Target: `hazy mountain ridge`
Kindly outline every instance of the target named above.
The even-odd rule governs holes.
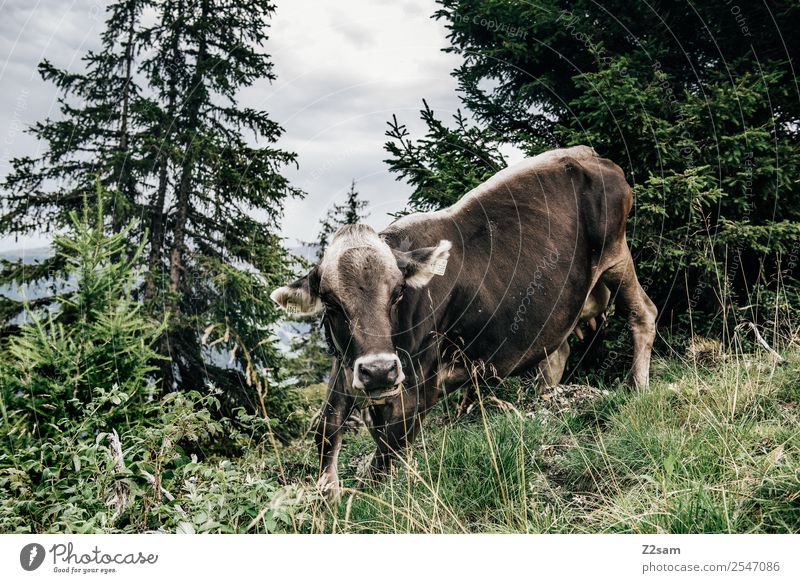
[[[16,301],[37,299],[52,293],[52,287],[56,282],[48,279],[34,284],[16,285],[0,285],[0,295]],[[285,353],[290,352],[292,340],[296,337],[308,333],[309,325],[305,322],[280,320],[272,332],[278,339],[277,344],[280,350]],[[16,250],[8,250],[0,252],[0,260],[15,262],[21,260],[24,265],[32,265],[52,256],[54,252],[51,246],[46,247],[24,248]],[[318,245],[314,244],[300,243],[296,246],[288,247],[287,252],[292,256],[311,262],[316,261]],[[18,324],[24,322],[24,314],[13,319],[13,323]],[[302,271],[303,267],[299,261],[294,261],[295,268],[298,273]],[[69,288],[68,282],[63,291]]]

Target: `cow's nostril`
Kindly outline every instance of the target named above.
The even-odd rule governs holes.
[[[359,375],[363,377],[371,377],[372,375],[371,371],[367,368],[365,366],[361,366],[359,369]]]

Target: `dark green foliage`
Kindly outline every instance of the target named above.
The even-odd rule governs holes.
[[[740,17],[732,12],[732,6],[716,2],[636,3],[614,0],[604,2],[551,0],[530,4],[493,0],[440,0],[436,15],[448,28],[451,45],[447,50],[461,55],[465,62],[454,71],[469,110],[506,135],[522,134],[510,141],[529,141],[533,135],[550,138],[553,121],[579,116],[570,113],[571,104],[585,95],[573,79],[576,74],[597,72],[614,57],[627,57],[633,75],[652,75],[654,68],[666,73],[680,101],[684,90],[703,93],[703,85],[723,71],[734,82],[741,74],[757,71],[766,63],[783,74],[792,72],[791,60],[800,53],[800,41],[788,33],[800,12],[796,2],[784,1],[738,6]],[[775,87],[772,111],[780,123],[796,122],[799,104],[796,93],[784,93],[782,87]],[[611,108],[597,112],[604,117],[611,112]],[[595,120],[583,119],[589,128]],[[709,108],[716,106],[709,95]],[[665,90],[662,98],[671,99]]]
[[[299,401],[277,376],[282,360],[267,331],[280,315],[268,293],[287,278],[289,263],[277,232],[285,198],[302,194],[280,173],[296,156],[274,146],[283,131],[265,112],[238,106],[237,95],[242,88],[274,77],[270,58],[263,50],[274,5],[260,0],[243,0],[233,3],[216,0],[153,2],[149,0],[120,0],[109,6],[101,51],[84,57],[85,73],[70,73],[44,61],[39,69],[44,80],[55,83],[61,92],[59,119],[39,122],[30,131],[43,145],[40,158],[12,160],[13,170],[3,183],[5,202],[0,224],[2,235],[70,229],[69,213],[78,208],[97,177],[110,198],[104,220],[115,234],[133,217],[141,219],[126,234],[144,248],[136,260],[144,269],[133,291],[149,314],[167,324],[154,348],[162,357],[154,374],[160,392],[178,389],[222,392],[222,408],[229,414],[238,407],[286,421]],[[34,268],[6,263],[0,275],[0,285],[64,280],[66,267],[58,254]],[[8,300],[2,304],[2,314],[11,319],[21,306]],[[284,436],[296,435],[300,427],[289,423],[281,429]],[[39,300],[41,305],[58,300],[53,297]]]
[[[175,205],[166,204],[161,187],[152,190],[150,201],[155,205],[151,219],[154,238],[151,249],[163,247],[150,261],[148,278],[153,289],[149,302],[158,311],[165,309],[170,313],[170,333],[162,343],[173,358],[173,367],[164,370],[164,383],[190,387],[213,386],[222,389],[231,407],[243,404],[253,411],[260,409],[259,386],[275,380],[270,374],[280,362],[275,347],[266,341],[265,330],[279,315],[268,294],[287,277],[287,261],[276,232],[284,198],[299,194],[278,171],[295,156],[272,146],[283,130],[262,111],[237,107],[237,91],[260,79],[272,79],[272,62],[260,48],[267,40],[268,23],[275,6],[261,1],[222,3],[206,0],[198,3],[172,2],[164,4],[157,23],[145,36],[156,51],[141,64],[167,117],[172,122],[163,131],[167,141],[179,147],[161,152],[159,172],[165,169],[167,189],[175,198]],[[251,146],[248,136],[257,139],[263,146]],[[258,210],[265,218],[255,219]],[[234,366],[220,364],[230,360]]]
[[[155,389],[148,379],[157,356],[151,347],[162,328],[147,317],[140,303],[131,296],[140,276],[135,267],[142,245],[132,249],[128,239],[133,224],[110,236],[104,235],[102,202],[95,216],[71,214],[73,238],[57,237],[55,246],[76,286],[75,292],[59,297],[59,305],[47,311],[29,309],[19,335],[9,339],[0,362],[0,385],[3,419],[3,438],[0,450],[3,496],[1,521],[3,531],[78,530],[104,528],[110,524],[112,511],[104,506],[105,495],[114,474],[112,458],[104,453],[109,432],[118,431],[125,438],[130,438],[130,430],[142,431],[160,417],[163,404],[153,400]]]
[[[635,201],[628,232],[640,279],[661,310],[660,330],[679,340],[694,333],[730,335],[733,325],[744,319],[781,328],[797,311],[797,249],[800,244],[800,189],[794,177],[800,173],[798,138],[800,106],[789,59],[798,57],[797,39],[785,42],[775,29],[788,30],[798,15],[798,5],[787,2],[741,7],[741,19],[715,1],[670,8],[649,4],[577,2],[512,3],[501,0],[441,0],[437,15],[450,31],[451,50],[465,59],[455,72],[465,107],[476,121],[471,126],[459,118],[453,128],[444,127],[427,106],[421,114],[428,128],[425,138],[414,141],[396,120],[390,121],[389,166],[414,187],[411,206],[425,210],[449,205],[505,163],[491,154],[505,144],[532,155],[550,148],[584,143],[618,163],[634,186]],[[617,329],[608,338],[625,336]]]
[[[453,116],[455,125],[452,129],[436,118],[433,111],[424,100],[424,107],[420,114],[427,127],[425,137],[415,142],[411,138],[405,125],[400,124],[395,115],[386,134],[390,139],[385,146],[391,157],[386,160],[391,170],[415,188],[410,197],[410,207],[422,211],[433,210],[450,205],[470,190],[507,165],[498,148],[500,137],[490,128],[470,127],[460,111]]]
[[[701,93],[684,90],[674,102],[663,97],[675,82],[660,70],[637,74],[627,58],[616,58],[597,72],[579,75],[574,80],[584,93],[572,103],[574,116],[554,129],[566,143],[589,142],[602,152],[617,152],[621,164],[628,166],[634,186],[635,205],[629,227],[630,244],[635,251],[640,278],[664,309],[661,322],[667,325],[689,308],[708,315],[722,312],[721,298],[735,307],[754,305],[745,312],[724,315],[762,322],[766,315],[758,313],[761,290],[770,285],[774,291],[780,257],[789,255],[800,232],[797,202],[800,195],[792,178],[800,169],[794,132],[776,132],[764,103],[773,94],[784,91],[782,73],[777,69],[741,73],[733,83],[724,75],[709,75]],[[697,326],[700,334],[719,332],[726,320],[716,319]],[[594,121],[591,113],[605,110],[607,115]]]
[[[22,326],[18,336],[10,338],[6,347],[7,359],[2,370],[2,389],[6,406],[15,409],[15,420],[20,421],[38,438],[47,438],[59,433],[62,423],[86,414],[87,425],[83,428],[93,434],[99,429],[122,422],[139,415],[145,401],[153,396],[154,388],[149,378],[154,369],[151,363],[158,357],[151,346],[162,330],[143,314],[143,307],[131,297],[140,274],[135,268],[142,246],[131,248],[128,237],[133,224],[110,236],[104,235],[102,207],[99,203],[96,216],[71,214],[73,238],[57,237],[53,245],[77,285],[76,291],[61,295],[58,307],[49,311],[28,309],[28,322]],[[85,409],[90,403],[95,405],[89,415]]]
[[[0,408],[2,427],[0,445],[0,532],[80,532],[170,530],[199,531],[243,530],[260,515],[254,528],[260,531],[291,526],[289,514],[277,501],[269,511],[265,506],[288,492],[278,484],[280,463],[275,450],[262,449],[258,442],[277,443],[264,437],[272,434],[271,421],[239,412],[235,424],[220,415],[218,397],[193,391],[160,393],[151,378],[159,357],[152,348],[164,327],[151,319],[133,293],[141,279],[141,270],[136,268],[143,244],[133,247],[129,242],[133,223],[110,235],[104,234],[102,197],[95,215],[71,213],[72,236],[56,238],[55,247],[76,290],[60,297],[50,311],[27,309],[27,321],[2,349],[0,357]],[[205,461],[206,456],[219,449],[221,442],[257,452],[260,477],[231,465]],[[292,403],[291,419],[282,419],[276,428],[286,433],[306,428],[301,403]]]

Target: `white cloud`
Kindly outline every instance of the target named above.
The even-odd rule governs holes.
[[[327,0],[278,0],[266,50],[272,57],[278,79],[271,85],[264,81],[242,91],[241,104],[266,109],[286,130],[279,145],[298,154],[299,169],[286,171],[294,183],[307,191],[307,199],[287,202],[283,231],[289,242],[313,238],[319,220],[333,201],[342,198],[352,178],[371,205],[370,223],[379,228],[389,223],[388,213],[403,208],[410,190],[389,174],[383,161],[386,123],[394,113],[413,130],[419,129],[418,112],[423,97],[446,119],[458,105],[455,80],[449,75],[458,63],[458,57],[441,51],[447,44],[443,25],[429,17],[437,9],[433,0],[398,1],[350,0],[341,3]],[[0,79],[5,90],[0,101],[0,176],[8,172],[8,158],[36,153],[39,145],[20,129],[57,112],[56,92],[35,73],[36,64],[45,57],[70,70],[80,70],[80,57],[99,44],[103,15],[96,0],[38,0],[7,0],[0,5],[0,57],[8,55],[6,62],[0,61]],[[24,239],[23,245],[41,245],[47,236]],[[11,240],[0,240],[0,250],[21,245]]]
[[[87,51],[98,47],[103,25],[102,5],[96,0],[73,0],[67,3],[56,0],[5,0],[0,6],[0,77],[3,89],[0,99],[0,176],[5,176],[10,169],[9,159],[25,155],[36,156],[41,146],[23,130],[44,118],[58,116],[57,92],[52,84],[43,82],[37,72],[37,64],[46,58],[57,66],[78,71],[82,66],[80,61]],[[43,233],[33,236],[26,236],[16,240],[12,237],[0,237],[0,250],[34,248],[46,245],[51,239],[50,234]]]
[[[287,131],[282,145],[299,153],[300,170],[293,175],[297,184],[308,192],[308,198],[288,203],[283,232],[291,239],[309,239],[318,221],[333,201],[343,196],[352,178],[357,181],[359,190],[371,203],[370,223],[379,228],[389,223],[388,213],[401,209],[407,201],[409,189],[389,174],[383,161],[386,124],[394,112],[412,128],[419,128],[418,113],[423,97],[445,117],[457,108],[456,84],[450,73],[459,62],[456,56],[442,52],[447,45],[444,26],[430,17],[437,7],[432,0],[412,2],[382,2],[359,0],[337,3],[321,0],[287,0],[279,3],[268,50],[274,57],[278,79],[259,105],[270,111]]]

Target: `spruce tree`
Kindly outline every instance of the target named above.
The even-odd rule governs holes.
[[[390,170],[398,175],[398,180],[405,179],[414,189],[410,194],[409,206],[416,211],[434,210],[451,205],[467,192],[506,166],[506,162],[499,148],[501,141],[500,136],[490,127],[484,128],[469,124],[462,112],[458,111],[452,116],[453,124],[451,128],[438,118],[424,99],[420,116],[426,127],[425,137],[416,140],[412,138],[406,126],[398,121],[395,115],[388,124],[386,149],[390,156],[385,162],[389,165]]]
[[[319,233],[317,239],[313,244],[316,248],[317,259],[321,260],[330,241],[340,227],[349,224],[356,224],[367,218],[369,214],[364,212],[369,203],[361,198],[353,179],[346,195],[345,202],[340,204],[334,203],[320,222]]]
[[[725,7],[716,2],[662,4],[552,0],[531,4],[492,0],[442,0],[435,16],[447,26],[450,50],[464,58],[454,71],[463,103],[473,122],[446,127],[426,109],[421,113],[429,132],[414,140],[396,120],[389,122],[389,167],[412,185],[411,205],[425,210],[450,205],[489,174],[490,153],[510,145],[530,155],[554,148],[586,143],[621,166],[635,190],[628,235],[641,279],[660,310],[660,331],[686,338],[693,329],[688,313],[700,313],[694,332],[713,335],[731,331],[741,317],[779,329],[774,313],[758,313],[763,302],[800,314],[800,298],[795,291],[800,271],[787,266],[800,240],[800,189],[795,178],[800,172],[800,105],[791,62],[800,55],[798,40],[778,33],[789,29],[800,13],[800,6],[790,1]]]
[[[149,2],[144,0],[124,0],[110,5],[100,51],[88,53],[83,59],[84,73],[74,73],[61,69],[45,59],[37,67],[43,80],[54,84],[59,89],[59,119],[48,118],[33,125],[28,131],[46,146],[40,156],[15,158],[11,162],[11,170],[2,183],[3,203],[0,212],[0,234],[22,236],[34,233],[53,233],[72,229],[70,215],[81,208],[85,196],[92,200],[97,179],[111,201],[106,206],[107,217],[119,232],[127,217],[136,216],[136,202],[140,183],[147,172],[148,163],[139,147],[148,129],[146,100],[135,76],[135,59],[141,48],[139,36],[141,14]],[[4,261],[0,267],[0,285],[30,283],[42,286],[63,278],[65,271],[63,256],[55,255],[35,265]],[[21,312],[21,303],[0,296],[0,317],[6,321]],[[39,299],[38,304],[49,304],[53,297]]]
[[[163,108],[158,157],[158,179],[150,200],[151,236],[148,284],[154,312],[168,311],[171,331],[162,341],[162,352],[171,354],[173,366],[163,374],[167,384],[212,384],[249,401],[250,406],[262,410],[269,374],[278,359],[266,326],[279,316],[267,293],[286,278],[285,256],[276,233],[284,198],[301,194],[279,172],[287,164],[294,163],[294,155],[273,147],[282,130],[265,112],[237,106],[237,93],[241,88],[261,79],[273,80],[272,63],[263,50],[274,5],[260,1],[221,2],[212,0],[189,2],[175,0],[163,5],[158,23],[150,30],[150,37],[155,49],[142,65]]]
[[[295,164],[295,155],[274,146],[283,131],[264,111],[238,105],[240,89],[275,76],[269,56],[264,50],[275,5],[261,0],[170,0],[166,1],[124,0],[110,4],[101,51],[87,55],[85,73],[68,73],[43,62],[40,69],[45,80],[55,82],[61,91],[61,119],[42,121],[31,130],[44,146],[41,158],[13,160],[13,171],[3,184],[6,201],[0,221],[0,234],[9,235],[71,228],[67,218],[97,177],[113,198],[106,217],[109,228],[117,232],[130,216],[139,217],[141,226],[129,235],[137,241],[144,240],[143,277],[137,293],[154,319],[167,318],[168,326],[157,346],[164,359],[158,376],[162,388],[221,389],[229,406],[243,405],[266,416],[289,417],[284,397],[270,388],[281,360],[268,330],[279,314],[269,299],[269,290],[287,279],[288,263],[277,233],[285,198],[302,195],[281,173],[286,164]],[[4,265],[0,283],[23,283],[38,278],[58,279],[58,256],[32,270],[17,263]],[[4,314],[11,317],[20,306],[7,306]]]
[[[59,305],[49,310],[27,307],[27,320],[20,328],[20,334],[9,339],[3,350],[4,362],[0,370],[3,402],[18,409],[18,413],[26,418],[27,432],[41,438],[60,433],[60,420],[81,418],[90,403],[116,391],[125,395],[124,403],[109,401],[95,411],[91,423],[101,430],[118,423],[130,422],[140,414],[148,397],[148,378],[158,357],[151,347],[160,334],[160,326],[148,318],[133,293],[140,279],[140,257],[144,244],[131,243],[131,234],[137,227],[133,220],[115,233],[107,233],[102,190],[99,186],[92,197],[97,199],[93,210],[87,202],[82,210],[69,212],[70,235],[55,237],[54,250],[63,261],[73,288],[59,297]]]

